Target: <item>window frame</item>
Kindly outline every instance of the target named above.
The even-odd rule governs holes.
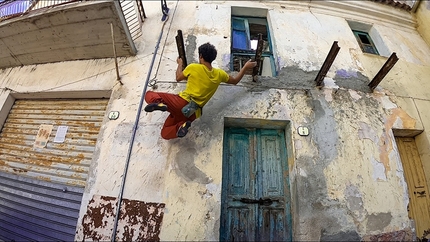
[[[362,31],[356,30],[352,30],[353,33],[360,47],[364,53],[372,54],[376,55],[380,55],[378,50],[372,39],[369,34],[369,33]],[[363,43],[359,35],[363,35],[369,40],[369,44]],[[374,51],[373,52],[369,52],[366,48],[370,48]]]

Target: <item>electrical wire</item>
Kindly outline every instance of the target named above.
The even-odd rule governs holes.
[[[157,83],[157,77],[160,66],[162,59],[165,47],[167,43],[168,38],[173,21],[176,11],[178,7],[179,0],[177,0],[175,8],[171,18],[170,24],[168,29],[168,33],[167,34],[163,45],[162,48],[159,61],[153,78],[152,78],[148,84],[149,87],[152,87],[156,85]]]

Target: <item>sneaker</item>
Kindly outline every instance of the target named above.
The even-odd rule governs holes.
[[[187,121],[178,129],[177,134],[177,136],[180,138],[184,137],[188,132],[188,130],[191,125],[191,121]]]
[[[147,112],[153,112],[155,110],[163,111],[167,111],[167,105],[166,105],[162,103],[152,103],[150,104],[149,104],[143,109]]]

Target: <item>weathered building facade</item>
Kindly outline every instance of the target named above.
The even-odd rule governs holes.
[[[212,241],[219,240],[289,240],[302,241],[325,240],[409,240],[423,237],[429,229],[430,143],[430,31],[430,2],[424,1],[393,5],[370,1],[168,1],[164,17],[159,2],[144,2],[146,18],[142,25],[142,35],[130,44],[131,37],[119,30],[121,46],[132,55],[118,58],[118,70],[121,80],[116,79],[115,58],[65,61],[52,63],[4,67],[0,71],[0,102],[3,127],[0,137],[1,173],[4,180],[29,186],[53,188],[27,197],[41,196],[39,204],[49,207],[48,200],[71,202],[76,210],[76,226],[69,224],[68,228],[75,232],[75,240],[110,240],[114,234],[118,240]],[[194,122],[186,137],[169,141],[161,139],[160,130],[167,115],[161,112],[145,113],[142,109],[144,92],[149,89],[177,94],[186,84],[174,81],[178,53],[175,41],[177,30],[182,30],[188,63],[198,62],[197,47],[208,41],[217,47],[218,55],[213,65],[234,74],[242,59],[251,58],[255,35],[262,32],[265,42],[263,69],[256,82],[248,75],[237,86],[221,85],[212,99],[204,108],[203,116]],[[40,220],[42,215],[9,214],[14,205],[0,209],[4,217]],[[5,204],[12,204],[12,185],[1,182]],[[50,131],[45,146],[35,146],[41,127]],[[17,232],[3,226],[1,240],[10,238]],[[28,238],[44,238],[29,228],[22,228]],[[398,59],[389,69],[385,65],[393,52]],[[318,87],[316,81],[325,63],[327,68]],[[106,0],[106,14],[115,7]],[[373,88],[369,87],[375,77],[382,77]],[[106,34],[114,34],[106,19]],[[334,44],[340,47],[337,53],[329,52]],[[63,142],[59,131],[65,129]],[[124,22],[119,14],[116,22]],[[54,190],[62,194],[54,198]]]

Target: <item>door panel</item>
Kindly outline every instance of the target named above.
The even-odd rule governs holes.
[[[415,220],[417,236],[421,238],[425,230],[430,230],[430,199],[427,185],[426,184],[426,179],[423,168],[415,142],[414,138],[396,138],[396,141],[402,162],[406,181],[408,186],[409,198],[409,215]]]
[[[231,152],[229,155],[229,159],[234,161],[226,163],[228,167],[228,180],[231,181],[228,188],[230,197],[237,195],[241,196],[246,194],[251,196],[254,195],[254,188],[253,183],[249,181],[254,178],[254,170],[255,170],[250,161],[254,155],[250,152],[249,147],[251,147],[249,135],[248,133],[239,132],[231,135],[230,142],[228,143],[229,147],[228,147]]]
[[[284,209],[275,209],[271,207],[262,207],[260,210],[260,234],[257,235],[259,241],[286,241],[285,234],[285,226],[286,228],[285,220],[285,216]]]
[[[266,129],[265,133],[264,131],[260,134],[261,140],[261,157],[259,157],[261,168],[261,185],[262,197],[283,196],[283,171],[282,167],[281,156],[284,155],[280,146],[280,144],[277,130],[271,130],[270,134]]]
[[[226,128],[224,136],[223,177],[222,204],[220,236],[220,240],[235,241],[239,240],[254,241],[291,241],[291,223],[286,148],[284,132],[280,130],[248,129],[240,128]]]
[[[255,218],[255,205],[250,205],[246,207],[229,207],[228,212],[227,219],[228,223],[226,232],[230,235],[228,241],[254,241],[255,229],[255,223],[253,223],[253,219],[248,218]]]

